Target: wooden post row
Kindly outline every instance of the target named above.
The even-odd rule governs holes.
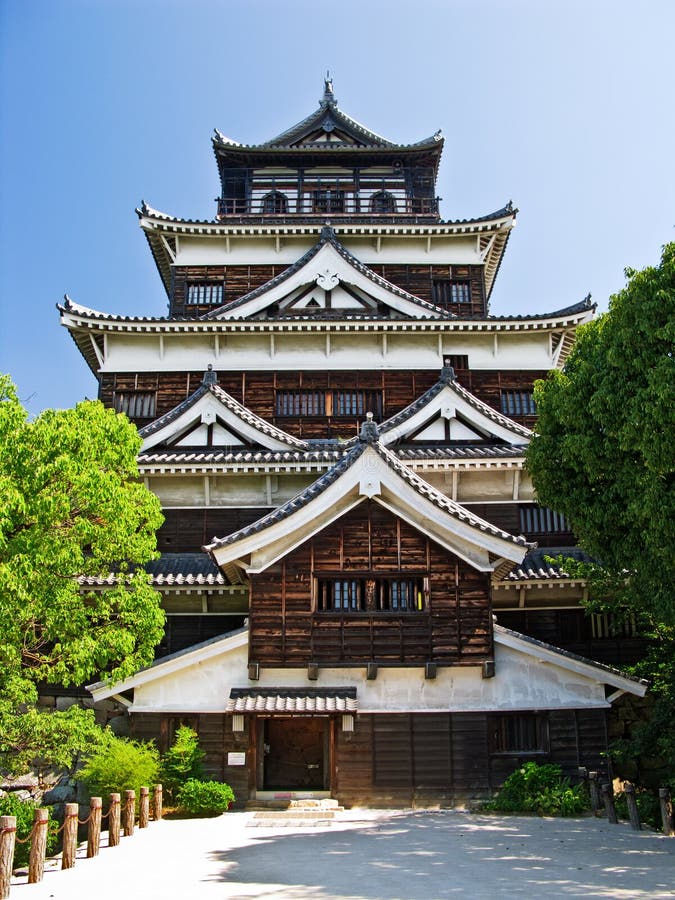
[[[6,900],[9,896],[13,863],[16,834],[16,816],[0,816],[0,900]]]
[[[673,820],[673,809],[670,792],[668,788],[659,788],[659,795],[663,835],[670,836],[675,833],[675,824]]]
[[[163,810],[163,788],[162,784],[157,784],[154,789],[153,796],[153,818],[157,821],[162,820]]]
[[[87,858],[91,858],[98,855],[100,847],[100,840],[102,816],[102,797],[90,797],[90,813],[88,823],[87,848]]]
[[[62,869],[68,869],[74,867],[77,846],[78,824],[78,819],[79,805],[76,803],[66,803],[63,832]]]
[[[123,812],[123,828],[125,836],[133,836],[135,820],[135,798],[136,800],[135,790],[125,790],[125,800]]]
[[[589,780],[589,790],[592,813],[596,816],[599,814],[601,805],[598,782],[598,771],[590,771],[588,776]]]
[[[121,816],[120,802],[121,798],[119,793],[110,793],[110,799],[109,822],[109,837],[108,844],[110,847],[119,845],[120,841],[120,814]]]
[[[149,788],[142,786],[140,789],[139,812],[139,828],[147,828],[149,821]]]
[[[47,839],[49,819],[49,810],[41,808],[34,811],[33,827],[29,855],[28,884],[38,883],[42,880],[44,872]]]
[[[615,807],[612,786],[608,783],[603,783],[601,786],[601,793],[604,804],[608,822],[612,824],[618,824],[618,820]]]
[[[624,790],[626,797],[628,811],[631,828],[634,830],[641,830],[641,826],[635,793],[635,788],[633,784],[627,781],[624,786]]]

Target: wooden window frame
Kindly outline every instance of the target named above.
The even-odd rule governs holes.
[[[534,504],[523,504],[518,506],[520,533],[548,534],[553,533],[567,533],[572,531],[571,526],[563,515],[547,507],[541,507]]]
[[[432,301],[435,305],[445,308],[451,306],[471,304],[472,299],[471,278],[432,278]]]
[[[547,756],[550,751],[550,742],[548,717],[545,713],[531,712],[504,712],[489,715],[488,725],[491,756]]]
[[[501,411],[504,415],[511,416],[537,416],[533,390],[513,388],[501,389],[500,396],[500,401]]]
[[[153,419],[156,415],[156,403],[157,395],[156,391],[130,390],[122,390],[113,392],[112,404],[116,412],[125,414],[131,419]]]
[[[418,615],[428,612],[430,605],[430,579],[426,573],[401,573],[343,572],[315,572],[312,579],[312,603],[314,611],[321,614],[375,615]],[[339,591],[334,590],[339,586]]]
[[[218,282],[194,282],[186,284],[185,302],[186,306],[198,306],[202,305],[215,306],[221,306],[224,302],[224,283],[220,281]]]

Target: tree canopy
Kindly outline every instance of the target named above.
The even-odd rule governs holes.
[[[7,375],[0,378],[0,759],[16,754],[28,760],[32,743],[48,741],[43,721],[36,722],[34,710],[22,724],[16,712],[35,701],[39,682],[76,686],[94,678],[122,679],[152,661],[154,649],[163,634],[164,617],[157,592],[150,585],[142,565],[155,556],[156,531],[163,520],[158,499],[139,481],[136,456],[141,444],[138,434],[127,418],[88,400],[69,410],[47,410],[30,422]],[[116,573],[104,590],[87,588],[86,579]]]
[[[675,390],[675,242],[664,247],[660,265],[639,271],[626,269],[627,287],[611,298],[608,312],[579,329],[577,341],[562,371],[554,371],[534,388],[539,417],[526,461],[541,503],[567,515],[581,545],[601,562],[607,577],[622,585],[621,601],[647,614],[654,621],[675,625]]]

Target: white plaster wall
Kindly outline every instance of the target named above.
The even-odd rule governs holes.
[[[224,712],[231,687],[293,687],[298,688],[356,686],[360,712],[496,711],[607,707],[602,685],[588,678],[506,647],[495,645],[496,675],[490,679],[483,679],[479,668],[440,668],[436,679],[426,681],[422,668],[404,669],[380,668],[376,680],[366,681],[364,668],[319,669],[319,681],[308,682],[305,669],[262,669],[259,682],[249,682],[247,676],[247,647],[241,647],[208,661],[196,664],[136,688],[132,711]]]
[[[100,372],[201,371],[212,365],[216,371],[265,370],[272,366],[279,371],[318,370],[331,366],[362,371],[365,362],[368,368],[399,369],[440,368],[443,356],[449,354],[468,354],[471,369],[499,370],[546,369],[551,367],[548,333],[540,332],[523,335],[506,333],[499,335],[496,348],[492,336],[463,331],[450,336],[434,329],[423,332],[386,332],[384,328],[360,332],[275,332],[273,341],[269,333],[228,333],[227,322],[210,334],[183,333],[165,336],[162,348],[158,335],[107,333],[106,338],[106,359]]]

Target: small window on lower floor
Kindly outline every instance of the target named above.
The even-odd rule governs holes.
[[[534,713],[504,713],[490,716],[489,727],[490,749],[493,754],[520,754],[524,755],[548,752],[548,727],[547,718],[544,714]]]
[[[188,305],[223,305],[223,283],[202,283],[188,285],[186,301]]]
[[[156,400],[155,392],[131,391],[126,392],[116,392],[113,398],[113,407],[118,412],[125,413],[129,418],[136,419],[152,418],[155,416]]]

